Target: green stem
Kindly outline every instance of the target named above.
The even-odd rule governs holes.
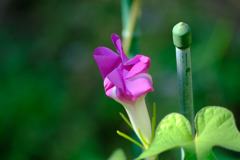
[[[130,11],[132,2],[132,0],[121,0],[121,5],[122,19],[122,25],[123,31],[126,30],[128,24]]]
[[[138,134],[139,132],[140,139],[146,148],[147,150],[149,148],[149,144],[144,138],[141,133],[140,129],[138,129]]]
[[[117,130],[117,134],[122,137],[128,140],[137,145],[144,150],[146,149],[139,143],[124,133]]]
[[[138,42],[139,32],[139,18],[140,12],[141,0],[123,0],[121,1],[122,9],[122,22],[123,28],[122,32],[123,40],[123,47],[126,55],[129,56],[129,55],[132,56],[136,55],[138,51],[137,40]]]
[[[180,113],[182,113],[189,121],[191,125],[192,131],[192,135],[195,136],[194,117],[193,94],[192,85],[192,79],[191,58],[190,54],[191,36],[191,31],[190,27],[186,24],[182,22],[181,22],[174,26],[173,31],[173,40],[174,44],[176,47],[176,53],[177,69],[178,87],[179,93],[179,97]]]
[[[129,121],[125,116],[125,115],[120,112],[121,113],[119,113],[122,118],[132,130],[134,130],[133,127]]]
[[[152,131],[151,142],[150,142],[151,144],[154,138],[155,133],[156,121],[156,103],[154,103],[153,106],[153,111],[152,124]]]

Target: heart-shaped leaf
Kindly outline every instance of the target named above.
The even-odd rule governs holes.
[[[157,128],[156,134],[154,140],[149,149],[142,153],[137,159],[140,159],[153,156],[163,152],[172,148],[181,147],[184,149],[185,155],[184,160],[192,160],[196,159],[201,160],[209,160],[216,159],[212,153],[212,148],[215,146],[220,146],[232,150],[240,152],[240,134],[235,124],[235,121],[232,113],[228,110],[222,107],[210,106],[212,107],[206,107],[199,111],[196,117],[195,122],[197,132],[194,140],[191,134],[191,130],[189,121],[183,116],[177,113],[173,113],[165,117],[160,123]]]
[[[197,155],[199,159],[203,157],[213,157],[211,149],[215,146],[220,146],[224,148],[240,152],[240,134],[235,124],[235,121],[232,112],[231,112],[225,108],[221,107],[206,107],[199,111],[196,117],[195,123],[197,132],[197,135],[195,139]]]
[[[163,118],[163,119],[159,124],[156,131],[155,136],[155,138],[152,143],[148,150],[144,151],[138,159],[140,159],[153,156],[160,153],[173,148],[182,146],[182,145],[193,141],[193,137],[192,137],[190,124],[188,120],[182,115],[178,113],[172,113]]]

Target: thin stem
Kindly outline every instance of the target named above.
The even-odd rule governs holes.
[[[143,137],[141,133],[140,129],[138,129],[138,134],[139,132],[140,139],[143,143],[147,150],[148,146],[149,148],[149,143],[147,142],[146,141]]]
[[[156,103],[154,103],[153,106],[153,111],[152,124],[152,130],[151,143],[153,141],[155,133],[156,121]]]
[[[122,137],[132,142],[140,147],[144,150],[146,149],[139,143],[127,135],[117,130],[117,134]]]
[[[122,31],[123,37],[123,47],[126,55],[129,55],[129,52],[132,47],[133,37],[134,35],[134,31],[136,34],[136,28],[138,28],[136,25],[138,17],[140,12],[141,0],[122,0],[122,8],[123,32]],[[137,53],[132,53],[135,54]],[[127,16],[128,14],[128,18]],[[127,24],[126,22],[127,20]],[[134,50],[136,50],[135,48]],[[132,7],[129,7],[130,6]],[[136,39],[135,40],[136,42]]]
[[[127,116],[123,115],[121,112],[119,113],[122,118],[128,125],[132,130],[134,130],[133,127],[129,121],[126,117]]]
[[[131,6],[133,0],[121,0],[121,5],[122,19],[122,27],[124,32],[127,28],[128,23],[129,19],[129,17]]]

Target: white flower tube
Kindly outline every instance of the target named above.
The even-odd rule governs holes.
[[[151,141],[151,123],[146,105],[145,100],[145,95],[140,97],[136,100],[136,102],[134,106],[124,103],[122,103],[129,117],[130,121],[137,136],[138,136],[145,148],[148,148]],[[145,143],[144,140],[147,142],[148,144]],[[139,129],[141,133],[141,134],[140,136]],[[142,134],[142,137],[142,138],[141,137]]]

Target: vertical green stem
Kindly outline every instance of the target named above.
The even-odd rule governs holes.
[[[129,18],[130,11],[132,2],[132,0],[121,0],[121,5],[122,19],[122,24],[123,32],[126,30]]]
[[[126,55],[131,58],[132,57],[134,57],[138,52],[138,40],[140,36],[140,9],[141,3],[140,5],[141,0],[121,0],[122,21],[122,30],[123,44],[123,48]],[[134,150],[133,154],[134,156],[138,156],[142,151],[137,148],[133,148]]]
[[[140,8],[141,4],[141,0],[121,0],[122,10],[122,22],[123,28],[122,32],[123,40],[123,47],[126,55],[131,57],[137,54],[138,50],[138,40],[140,31],[139,22]]]
[[[190,122],[192,130],[192,135],[195,136],[194,117],[193,94],[192,85],[192,79],[191,58],[190,54],[191,36],[191,30],[189,26],[186,24],[181,22],[174,26],[173,31],[173,40],[174,44],[176,47],[176,53],[177,69],[178,87],[179,93],[179,97],[180,113],[182,113]]]

